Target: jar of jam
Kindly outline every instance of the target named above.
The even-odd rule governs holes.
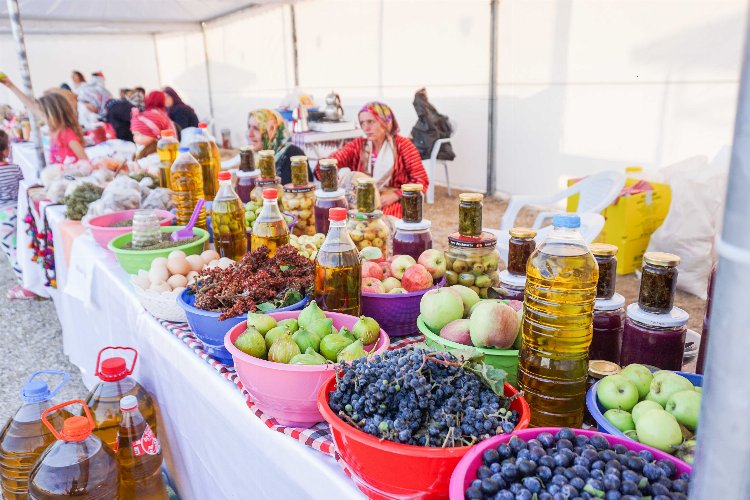
[[[283,200],[284,207],[287,212],[297,217],[297,220],[291,232],[297,236],[307,235],[312,236],[316,233],[315,212],[315,186],[312,182],[305,185],[295,185],[292,182],[284,187]]]
[[[482,207],[483,195],[479,193],[463,193],[459,195],[459,232],[462,236],[479,237],[482,233]]]
[[[616,363],[604,360],[591,359],[588,366],[587,391],[597,382],[607,376],[616,374],[621,371],[621,367]],[[584,415],[584,423],[594,428],[597,424],[595,420],[588,410],[588,405],[586,405]]]
[[[676,288],[678,271],[677,267],[680,261],[679,257],[670,253],[656,252],[647,252],[644,256],[638,304],[645,312],[666,314],[672,310]]]
[[[412,184],[403,184],[401,187],[402,195],[401,199],[402,213],[402,218],[405,223],[418,223],[422,222],[423,214],[423,184],[414,183]]]
[[[449,236],[449,248],[446,253],[446,285],[460,284],[472,288],[482,298],[487,298],[489,287],[499,283],[498,267],[500,259],[496,246],[497,241],[494,235],[484,232],[476,237],[469,237],[457,232]]]
[[[275,154],[273,150],[261,150],[258,154],[258,168],[260,172],[260,177],[263,179],[274,179],[277,175],[275,163]]]
[[[510,237],[509,244],[507,269],[510,274],[518,276],[526,276],[526,266],[530,256],[536,248],[536,243],[534,239],[537,233],[535,230],[528,228],[516,227],[509,230]]]
[[[356,202],[357,212],[366,214],[375,212],[378,207],[377,196],[377,187],[374,179],[370,178],[362,178],[357,181],[356,196]]]
[[[593,321],[593,332],[592,341],[589,348],[589,359],[607,360],[616,363],[620,363],[620,356],[625,317],[625,299],[622,295],[615,293],[611,299],[596,299],[594,308]]]
[[[283,211],[286,208],[283,208],[283,190],[280,177],[276,177],[271,179],[265,179],[261,177],[256,180],[255,187],[251,193],[250,201],[262,207],[263,201],[263,190],[268,189],[276,189],[278,194],[279,209]]]
[[[310,182],[308,171],[309,171],[307,157],[303,155],[299,155],[290,157],[291,183],[294,186],[307,186]]]
[[[645,311],[635,302],[628,306],[624,327],[620,360],[621,365],[636,363],[651,365],[660,369],[671,370],[680,370],[682,366],[685,340],[689,315],[679,307],[673,307],[670,312],[657,314]]]
[[[597,290],[596,299],[611,299],[615,293],[617,262],[616,255],[619,249],[614,245],[600,243],[590,244],[590,249],[596,260],[599,268],[599,276],[597,284]]]
[[[424,250],[432,248],[431,223],[427,219],[423,219],[419,222],[412,223],[405,220],[398,220],[394,223],[395,229],[393,240],[393,255],[411,255],[416,261]]]
[[[499,272],[499,287],[498,289],[503,299],[511,300],[515,300],[523,302],[525,293],[526,275],[520,276],[522,275],[511,274],[507,269]],[[497,286],[494,282],[494,275],[491,275],[491,279],[493,283],[491,286]]]
[[[326,192],[334,192],[338,190],[338,174],[337,159],[321,159],[318,163],[321,186],[321,189]]]
[[[347,227],[349,234],[356,246],[360,251],[368,247],[374,247],[381,250],[383,257],[387,258],[390,233],[389,227],[383,219],[383,214],[379,209],[369,213],[363,213],[350,209],[348,217],[348,223]]]
[[[322,189],[315,190],[315,202],[314,209],[316,233],[328,234],[330,220],[328,212],[332,208],[348,208],[344,189],[338,189],[330,192]]]

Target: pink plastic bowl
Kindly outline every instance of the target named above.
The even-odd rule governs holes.
[[[260,409],[276,419],[282,425],[298,427],[307,427],[324,420],[317,406],[317,399],[320,388],[331,376],[335,371],[332,364],[322,365],[290,365],[263,360],[244,353],[235,347],[234,342],[246,329],[246,322],[242,322],[232,328],[225,336],[224,343],[227,350],[231,353],[236,371],[245,388]],[[351,330],[358,318],[350,315],[328,312],[325,315],[333,320],[333,326],[339,329],[345,326]],[[388,334],[381,329],[375,352],[379,354],[387,351],[390,341]],[[278,321],[291,318],[297,319],[301,311],[290,311],[268,314]]]
[[[128,226],[124,227],[110,227],[114,224],[121,221],[133,218],[137,209],[115,212],[95,217],[88,220],[86,225],[91,231],[93,237],[100,246],[108,250],[108,243],[117,236],[128,233],[132,231],[132,227]],[[161,226],[169,226],[174,219],[174,215],[170,212],[163,210],[154,210],[159,217]]]
[[[461,500],[465,499],[465,493],[472,481],[476,476],[476,472],[482,462],[482,455],[484,451],[492,447],[496,447],[500,444],[509,441],[512,435],[527,441],[534,438],[542,432],[556,433],[561,429],[557,427],[549,427],[547,428],[533,428],[516,431],[509,435],[507,434],[499,435],[477,444],[460,460],[451,477],[449,490],[450,500]],[[692,467],[688,464],[666,453],[631,440],[597,432],[579,429],[573,429],[576,435],[583,435],[590,437],[599,434],[606,438],[611,445],[621,444],[630,450],[647,450],[651,452],[656,460],[666,459],[671,461],[675,464],[678,476],[683,473],[691,473]]]

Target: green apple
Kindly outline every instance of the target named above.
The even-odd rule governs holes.
[[[673,415],[662,409],[654,409],[647,412],[641,416],[636,424],[636,429],[638,440],[642,443],[668,453],[674,453],[676,447],[680,445],[683,441],[683,437],[679,424]]]
[[[644,400],[635,405],[631,412],[634,423],[638,424],[637,423],[641,415],[645,414],[648,411],[654,409],[658,409],[660,410],[664,408],[658,403],[654,401],[648,400]]]
[[[693,431],[697,428],[699,418],[702,394],[693,390],[685,390],[673,394],[669,399],[664,409],[674,416],[678,422]]]
[[[652,380],[649,393],[650,399],[655,401],[664,406],[665,406],[670,396],[678,392],[686,390],[694,390],[691,382],[686,378],[673,372],[657,372],[654,376],[654,380]]]
[[[701,393],[702,393],[702,387],[698,386],[695,386],[694,389],[696,392]]]
[[[604,417],[613,425],[622,432],[630,431],[635,429],[635,425],[632,417],[630,413],[624,410],[616,409],[610,409],[604,413]]]
[[[640,399],[643,399],[648,394],[653,377],[651,371],[643,365],[637,364],[630,364],[621,370],[619,374],[632,381],[637,387]]]
[[[598,384],[597,393],[597,397],[600,403],[608,410],[613,409],[617,409],[629,411],[638,403],[638,391],[634,383],[619,374],[615,374],[603,378]]]

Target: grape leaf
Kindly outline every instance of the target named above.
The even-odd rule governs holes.
[[[471,370],[487,385],[499,396],[504,397],[504,384],[506,380],[507,374],[504,370],[484,363],[471,363]]]

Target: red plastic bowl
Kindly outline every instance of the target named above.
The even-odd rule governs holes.
[[[428,292],[444,286],[446,278],[443,278],[431,288],[402,294],[395,294],[362,292],[361,305],[362,315],[374,318],[392,337],[415,335],[420,333],[416,323],[420,313],[420,303],[423,296]]]
[[[402,444],[379,439],[355,428],[342,420],[331,409],[328,402],[329,394],[335,387],[335,376],[331,377],[321,389],[318,398],[318,408],[330,427],[333,439],[340,454],[358,487],[370,498],[417,498],[421,499],[444,498],[448,495],[450,476],[459,461],[472,447],[431,448]],[[524,429],[529,425],[530,413],[528,405],[522,396],[512,402],[510,408],[518,412],[521,417],[515,430]],[[506,382],[503,390],[506,396],[511,396],[519,392]]]
[[[460,461],[454,471],[450,480],[450,500],[464,500],[465,492],[476,477],[476,472],[482,462],[482,455],[485,450],[510,440],[511,436],[514,435],[526,441],[534,438],[542,432],[556,433],[561,429],[558,427],[550,427],[546,428],[537,428],[521,430],[510,435],[499,435],[477,444]],[[656,460],[667,459],[673,461],[677,471],[676,476],[685,473],[691,473],[692,467],[688,464],[666,453],[631,440],[597,432],[579,429],[574,429],[575,435],[584,435],[589,437],[599,434],[606,438],[611,445],[621,444],[630,450],[647,450],[651,452]]]
[[[131,232],[132,226],[120,227],[110,227],[114,224],[121,221],[133,218],[137,209],[114,212],[91,218],[85,224],[90,230],[96,242],[105,249],[108,250],[108,243],[117,236]],[[174,219],[174,215],[170,212],[163,210],[154,210],[159,217],[161,226],[169,226]]]
[[[334,364],[318,365],[292,365],[273,362],[250,356],[235,347],[234,342],[246,329],[246,322],[244,320],[230,329],[224,339],[224,345],[231,354],[237,374],[259,409],[276,419],[282,425],[301,427],[307,427],[324,420],[317,406],[317,396],[321,387],[334,372]],[[326,316],[333,319],[333,326],[339,329],[344,326],[351,329],[357,321],[357,317],[338,313],[326,312]],[[391,342],[388,335],[382,328],[374,352],[378,354],[386,352]],[[301,310],[267,314],[279,321],[291,318],[297,319]]]

